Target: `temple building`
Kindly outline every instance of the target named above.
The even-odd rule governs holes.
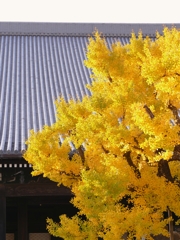
[[[60,214],[74,215],[77,210],[69,202],[73,195],[70,190],[62,186],[57,187],[57,184],[41,176],[31,177],[32,166],[23,159],[23,154],[26,150],[26,146],[25,142],[29,136],[31,128],[37,131],[42,129],[44,125],[50,125],[54,123],[56,118],[56,111],[54,102],[59,96],[63,96],[66,100],[79,98],[80,100],[85,95],[90,95],[90,93],[86,88],[86,84],[91,83],[90,70],[85,67],[83,62],[86,58],[86,48],[88,43],[88,39],[96,29],[104,36],[109,46],[114,42],[119,41],[123,44],[127,44],[130,39],[132,31],[137,34],[141,30],[144,36],[155,38],[157,30],[160,34],[165,26],[162,24],[131,24],[60,23],[0,22],[0,240],[51,240],[60,239],[49,235],[46,229],[46,218],[48,217],[58,221]],[[165,24],[168,28],[173,25]],[[177,23],[176,27],[180,27]]]

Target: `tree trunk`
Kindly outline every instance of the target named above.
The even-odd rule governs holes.
[[[169,223],[169,228],[170,240],[174,240],[173,227],[173,222],[172,219]],[[170,209],[169,208],[168,206],[168,218],[172,217],[172,213]]]
[[[172,178],[171,172],[170,170],[168,161],[161,159],[158,163],[158,174],[157,174],[159,177],[164,176],[168,181],[173,183],[174,181],[173,176]],[[169,228],[170,240],[174,240],[173,227],[173,221],[172,219],[169,223]],[[169,208],[168,206],[167,208],[168,214],[168,218],[172,217],[172,213],[170,209]]]

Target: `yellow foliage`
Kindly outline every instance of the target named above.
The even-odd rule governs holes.
[[[133,33],[129,44],[123,46],[117,41],[109,49],[104,39],[97,31],[90,40],[87,48],[85,65],[93,71],[92,84],[87,86],[92,95],[76,102],[72,100],[68,102],[61,98],[56,102],[57,112],[57,121],[51,126],[45,126],[43,130],[36,133],[32,131],[30,137],[27,142],[28,148],[24,156],[27,161],[33,165],[34,175],[41,174],[60,184],[70,187],[75,196],[71,201],[79,210],[78,215],[70,219],[64,216],[60,216],[60,223],[55,224],[52,220],[48,220],[48,229],[51,234],[68,239],[96,239],[100,236],[104,239],[119,239],[127,232],[130,240],[134,237],[140,240],[143,236],[149,239],[154,235],[162,234],[167,235],[165,227],[171,218],[164,219],[163,214],[168,208],[180,217],[180,191],[179,187],[180,175],[180,136],[180,118],[179,114],[180,102],[180,32],[174,28],[170,29],[165,28],[162,35],[157,34],[157,38],[153,41],[148,37],[144,39],[141,32],[137,37]],[[72,144],[75,150],[70,149]]]

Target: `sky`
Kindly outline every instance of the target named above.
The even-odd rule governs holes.
[[[179,0],[108,0],[110,1],[104,0],[0,0],[1,11],[0,12],[0,21],[13,22],[70,22],[109,23],[180,23],[180,7]]]

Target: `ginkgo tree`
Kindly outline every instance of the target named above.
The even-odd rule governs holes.
[[[168,236],[167,224],[172,223],[173,219],[171,213],[180,216],[180,82],[180,32],[175,28],[169,29],[164,27],[163,34],[157,34],[154,40],[148,37],[144,38],[141,31],[137,37],[133,32],[129,44],[123,45],[119,42],[115,42],[109,47],[102,35],[97,32],[89,39],[84,65],[92,70],[92,83],[86,87],[91,91],[91,96],[86,96],[81,100],[71,100],[67,102],[62,97],[56,101],[57,113],[57,121],[51,126],[45,126],[43,130],[38,132],[32,132],[27,142],[28,147],[24,157],[27,161],[33,165],[33,175],[42,174],[50,179],[71,189],[74,195],[72,202],[75,207],[79,209],[78,214],[70,218],[64,215],[60,216],[60,222],[56,223],[49,219],[47,227],[50,233],[68,240],[74,239],[83,240],[88,239],[92,240],[100,238],[105,240],[114,239],[121,239],[126,233],[129,239],[135,238],[139,239],[143,237],[147,239],[160,234]],[[165,211],[170,214],[165,217]],[[173,237],[171,230],[169,234]]]

